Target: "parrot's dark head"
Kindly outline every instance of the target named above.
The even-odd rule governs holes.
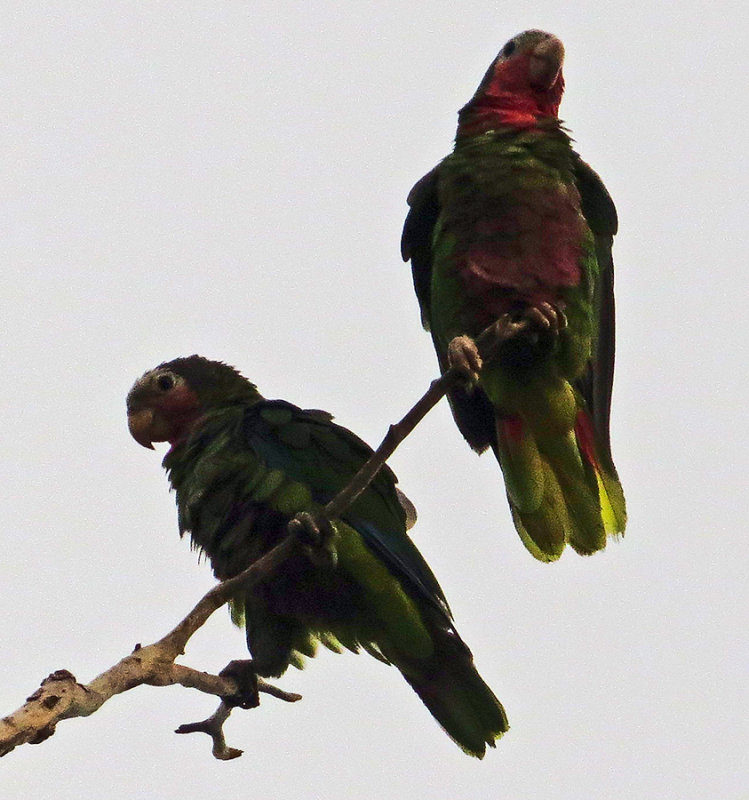
[[[261,399],[256,387],[231,366],[195,355],[166,362],[147,372],[135,382],[127,397],[128,424],[131,435],[142,446],[153,449],[152,443],[168,441],[174,445],[188,435],[197,421],[210,411],[240,403],[254,403]]]
[[[499,124],[529,127],[542,118],[556,118],[564,89],[562,69],[564,58],[564,46],[556,36],[539,30],[529,30],[515,36],[505,44],[487,71],[471,101],[460,111],[459,133],[476,133],[487,127],[479,123],[489,121],[495,126]],[[470,127],[468,131],[460,129]]]

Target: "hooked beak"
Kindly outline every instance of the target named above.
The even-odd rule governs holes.
[[[541,41],[534,49],[530,59],[530,75],[532,84],[536,89],[548,90],[553,86],[557,79],[561,70],[564,58],[564,47],[561,41],[557,37],[550,35],[549,37]]]
[[[131,435],[138,444],[148,449],[154,449],[152,442],[151,434],[154,428],[155,416],[153,409],[145,408],[140,410],[134,411],[128,413],[128,427]]]

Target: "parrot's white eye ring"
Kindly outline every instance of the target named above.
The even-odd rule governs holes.
[[[164,392],[167,392],[174,388],[177,382],[176,377],[173,373],[169,372],[162,373],[156,378],[155,383],[158,389]]]

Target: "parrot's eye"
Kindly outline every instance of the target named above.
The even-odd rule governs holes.
[[[516,48],[516,44],[514,40],[509,40],[505,45],[502,50],[502,56],[505,57],[512,55]]]
[[[162,391],[166,392],[170,390],[174,387],[176,381],[174,376],[170,373],[162,373],[156,380],[156,384],[158,388]]]

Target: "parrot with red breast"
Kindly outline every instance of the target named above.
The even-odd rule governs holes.
[[[465,378],[447,393],[457,426],[471,447],[479,452],[491,447],[500,464],[514,525],[527,549],[540,561],[556,561],[568,543],[582,555],[604,549],[609,534],[623,534],[626,522],[625,499],[611,453],[609,423],[614,361],[614,312],[612,242],[618,226],[615,206],[599,175],[577,154],[557,114],[564,89],[564,48],[557,36],[530,29],[510,39],[495,58],[470,101],[460,110],[454,150],[412,188],[402,238],[402,258],[410,263],[424,326],[430,331],[442,371],[455,366]],[[475,339],[486,330],[492,342],[489,352],[480,353]]]

